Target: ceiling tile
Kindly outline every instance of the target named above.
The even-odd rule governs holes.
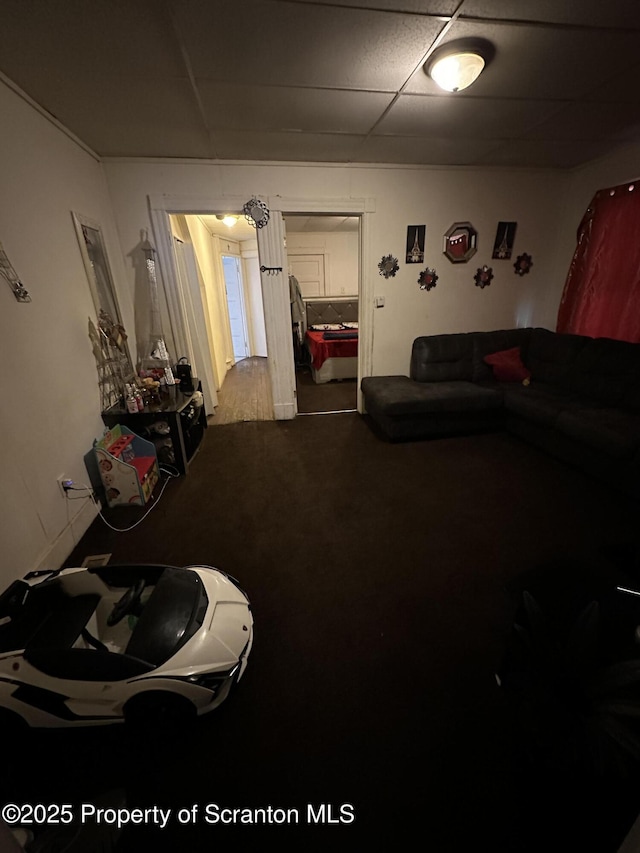
[[[571,167],[589,160],[622,143],[640,140],[640,5],[637,0],[357,0],[246,0],[241,4],[193,0],[48,0],[2,0],[0,71],[101,155],[116,156],[398,163],[437,165],[487,165]],[[443,94],[424,73],[421,63],[440,35],[445,43],[464,36],[486,37],[495,44],[496,56],[474,86],[459,95]],[[445,22],[455,11],[461,14],[450,26]]]
[[[454,137],[484,139],[491,138],[510,138],[519,136],[522,132],[556,112],[562,105],[554,103],[508,99],[467,98],[463,96],[441,97],[410,95],[401,95],[375,129],[375,135],[392,134],[418,136],[428,138]]]
[[[178,42],[162,4],[149,0],[65,0],[61,3],[32,0],[2,0],[0,27],[1,44],[0,65],[18,84],[17,69],[25,73],[32,68],[28,79],[32,82],[52,68],[67,72],[70,78],[94,73],[98,70],[116,72],[122,76],[152,74],[162,80],[178,76],[186,76],[185,66],[180,54]],[[22,37],[11,37],[11,33],[21,33]]]
[[[569,141],[546,141],[510,140],[487,152],[482,153],[477,160],[477,165],[526,167],[537,168],[555,168],[562,169],[575,167],[583,162],[597,158],[606,152],[607,144],[598,141],[586,142],[579,147]]]
[[[246,0],[242,3],[213,4],[207,0],[185,0],[180,6],[180,27],[196,78],[205,77],[217,82],[272,85],[349,88],[394,92],[401,87],[415,69],[443,25],[435,20],[422,16],[319,5],[275,2],[271,0]],[[215,38],[218,33],[238,34],[239,37]]]
[[[496,55],[471,88],[465,91],[468,97],[499,97],[564,100],[583,97],[594,86],[630,67],[636,61],[640,44],[638,34],[589,31],[578,31],[511,25],[459,22],[454,24],[443,43],[451,42],[458,38],[477,37],[486,39],[496,45]],[[439,90],[420,67],[406,86],[405,93],[438,94]]]
[[[357,162],[410,164],[466,165],[474,164],[480,155],[495,147],[495,142],[471,139],[422,139],[410,137],[373,136],[366,140],[357,152]]]
[[[640,26],[640,4],[635,0],[581,0],[577,3],[563,2],[556,0],[483,0],[465,0],[462,10],[462,16],[477,16],[485,18],[492,18],[570,24],[581,26],[616,27],[627,29]]]
[[[323,134],[223,131],[213,133],[217,156],[224,159],[271,160],[284,160],[310,162],[326,161],[330,162],[351,161],[356,150],[363,137],[344,134]]]
[[[381,114],[391,102],[393,94],[285,87],[271,87],[256,85],[220,84],[198,79],[197,83],[209,126],[213,129],[322,132],[353,133],[367,133]]]
[[[56,117],[69,128],[82,127],[81,138],[96,152],[104,156],[137,156],[212,157],[207,133],[187,82],[182,80],[165,81],[161,87],[151,79],[142,80],[129,78],[84,76],[77,78],[55,93]],[[49,78],[48,85],[56,88],[56,78]]]
[[[543,122],[527,131],[526,138],[536,140],[544,139],[551,140],[608,140],[629,139],[635,137],[639,142],[638,125],[629,127],[629,109],[627,104],[591,103],[574,103],[563,106],[561,110],[549,120]]]
[[[437,16],[452,16],[461,0],[323,0],[323,5],[342,7],[353,7],[412,13]],[[319,0],[294,0],[295,2],[313,4],[317,4]]]

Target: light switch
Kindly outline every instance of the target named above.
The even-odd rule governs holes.
[[[375,298],[375,307],[377,308],[381,308],[385,306],[385,298],[384,296],[380,296]]]

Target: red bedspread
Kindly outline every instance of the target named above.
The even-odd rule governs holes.
[[[358,355],[358,342],[357,338],[352,338],[341,340],[323,340],[324,331],[306,331],[306,343],[311,355],[311,360],[312,366],[315,370],[319,370],[328,358],[341,357],[353,357]]]

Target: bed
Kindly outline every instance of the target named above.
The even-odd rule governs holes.
[[[337,379],[348,379],[357,378],[358,372],[358,299],[334,299],[332,300],[314,300],[305,302],[306,316],[305,346],[308,351],[313,381],[319,385]]]

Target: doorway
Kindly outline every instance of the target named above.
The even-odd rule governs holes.
[[[302,311],[304,318],[302,343],[296,352],[295,374],[296,378],[297,415],[309,415],[356,411],[358,402],[358,329],[342,327],[342,320],[356,326],[359,317],[361,217],[356,215],[318,214],[305,216],[284,214],[289,272],[294,279],[292,287],[299,294],[304,307]],[[331,326],[330,334],[344,336],[344,340],[324,341],[318,339],[325,337],[318,329]]]
[[[375,199],[344,199],[304,201],[278,196],[269,199],[271,215],[268,227],[253,232],[257,238],[257,247],[254,240],[255,255],[258,260],[258,276],[261,280],[262,315],[269,349],[268,372],[273,399],[273,415],[276,420],[289,420],[297,413],[288,283],[283,210],[292,211],[287,216],[295,215],[355,217],[361,225],[358,264],[361,268],[361,255],[370,253],[370,214],[375,211]],[[164,289],[167,310],[176,350],[190,353],[191,349],[188,344],[189,320],[186,314],[172,246],[171,221],[174,216],[194,216],[199,218],[210,215],[223,219],[215,211],[242,210],[247,198],[236,196],[193,198],[182,195],[149,196],[149,211],[164,279]],[[364,376],[370,374],[372,368],[373,314],[367,307],[373,303],[373,279],[359,272],[359,300],[363,307],[359,323],[358,373]],[[285,275],[271,279],[268,270],[280,267]],[[363,404],[361,394],[358,390],[358,412]],[[251,303],[252,315],[256,316]]]
[[[240,258],[234,256],[222,255],[222,260],[227,301],[227,307],[229,319],[234,357],[236,362],[243,360],[249,356],[249,349],[248,332]]]

